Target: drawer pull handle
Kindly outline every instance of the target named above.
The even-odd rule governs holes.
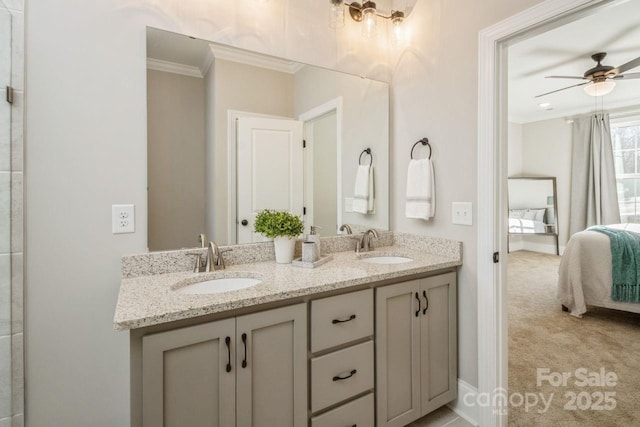
[[[334,319],[332,320],[332,324],[338,324],[348,322],[353,320],[356,319],[356,315],[354,314],[353,314],[348,317],[350,318],[344,319]]]
[[[232,368],[231,365],[231,355],[230,346],[231,338],[227,336],[225,339],[225,343],[227,347],[228,353],[228,362],[226,366],[226,372],[230,372]]]
[[[348,379],[355,375],[357,371],[356,369],[352,369],[349,374],[343,377],[338,375],[333,377],[333,381],[339,381]]]
[[[416,313],[415,311],[415,316],[418,317],[420,313],[421,309],[421,300],[420,300],[418,292],[416,292],[415,295],[415,297],[418,303],[418,307]]]
[[[423,290],[423,297],[424,295],[426,305],[424,309],[423,310],[423,314],[425,314],[425,316],[429,307],[429,300],[426,291],[427,290]]]
[[[247,338],[247,334],[243,332],[242,336],[241,336],[244,347],[244,358],[242,362],[242,368],[246,368],[247,366],[247,341],[246,343]]]

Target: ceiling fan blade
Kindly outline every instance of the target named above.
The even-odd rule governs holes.
[[[581,76],[545,76],[545,78],[558,78],[569,79],[573,79],[588,80]]]
[[[586,81],[588,82],[585,82],[570,86],[552,91],[535,96],[535,98],[537,98],[551,94],[557,92],[562,91],[567,89],[584,85],[590,83],[590,81]]]
[[[618,74],[624,73],[625,71],[630,70],[639,66],[640,66],[640,57],[638,57],[626,63],[611,70],[613,73],[614,71]]]
[[[622,80],[639,79],[640,77],[640,73],[629,73],[625,74],[621,74],[614,77],[613,79],[617,80],[624,79]]]

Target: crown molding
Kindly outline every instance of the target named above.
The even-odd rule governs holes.
[[[214,58],[226,60],[263,68],[285,73],[294,74],[301,69],[304,65],[297,62],[264,55],[243,50],[237,48],[211,44],[210,48]]]
[[[150,69],[193,77],[203,78],[204,73],[202,72],[200,68],[156,59],[151,58],[147,58],[147,68]]]

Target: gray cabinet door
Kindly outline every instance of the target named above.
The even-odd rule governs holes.
[[[420,323],[422,315],[420,297],[421,281],[415,280],[376,289],[376,347],[377,367],[376,371],[377,415],[378,426],[405,426],[421,416],[420,385]]]
[[[142,349],[143,427],[217,426],[226,427],[235,426],[235,384],[236,366],[233,358],[235,349],[235,319],[228,319],[144,336],[142,340]]]
[[[457,341],[456,326],[457,322],[456,279],[455,272],[426,278],[421,280],[421,293],[423,309],[421,313],[421,334],[420,338],[421,354],[421,388],[422,416],[457,398]]]
[[[284,427],[307,426],[307,317],[305,303],[292,306],[236,317],[236,363],[238,367],[237,374],[237,427]]]

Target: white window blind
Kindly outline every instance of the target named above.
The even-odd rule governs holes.
[[[617,185],[618,200],[620,208],[621,220],[624,223],[640,223],[640,115],[632,118],[626,118],[623,120],[612,121],[611,126],[612,139]]]

